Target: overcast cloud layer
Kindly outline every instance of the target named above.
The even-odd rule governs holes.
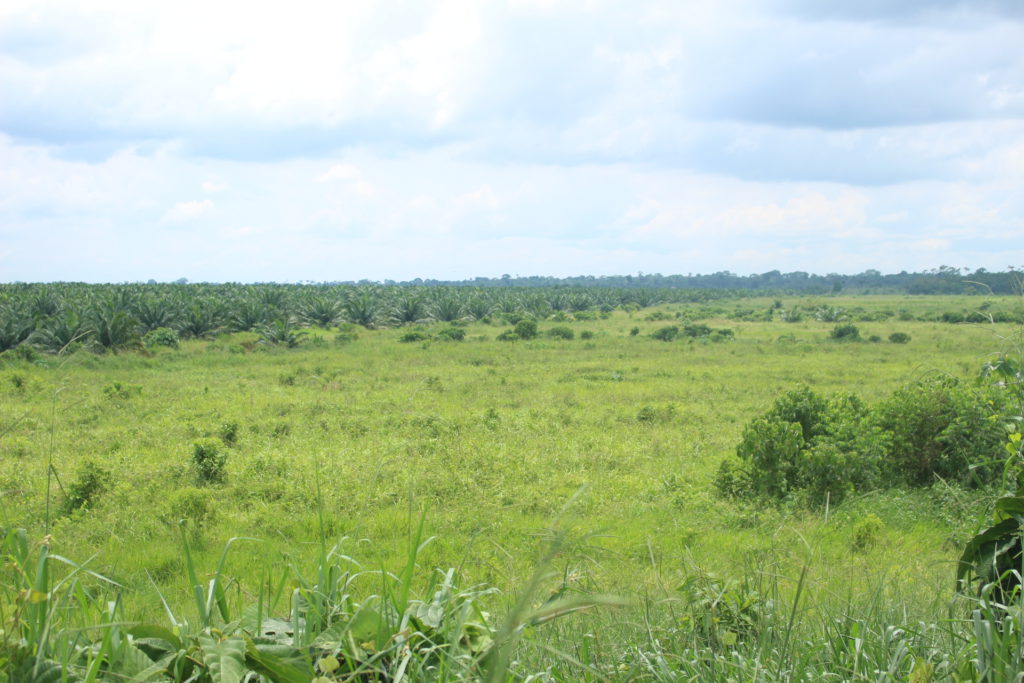
[[[1024,263],[1024,4],[1016,0],[924,1],[617,2],[557,0],[278,3],[271,9],[244,2],[60,2],[4,0],[0,13],[0,281],[133,280],[285,281],[531,275],[788,271],[835,272],[919,270],[944,265],[999,269]]]

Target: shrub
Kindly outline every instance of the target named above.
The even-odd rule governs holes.
[[[210,493],[194,487],[187,487],[175,491],[169,496],[168,505],[168,511],[172,524],[183,520],[194,539],[198,537],[204,527],[216,517],[216,509],[209,501]]]
[[[993,466],[1003,458],[1006,432],[1001,420],[996,419],[1004,410],[1006,397],[991,387],[971,387],[953,378],[935,376],[898,390],[876,408],[876,424],[892,435],[892,441],[886,460],[890,479],[912,485],[930,484],[936,477],[961,483],[977,483],[991,480],[995,471]]]
[[[464,341],[466,333],[465,329],[455,326],[448,327],[441,330],[437,333],[437,337],[439,340],[450,341]]]
[[[648,405],[642,407],[638,412],[636,418],[638,422],[645,423],[662,423],[670,421],[675,414],[676,408],[674,405],[670,404],[659,408]]]
[[[830,337],[835,340],[842,341],[858,341],[861,339],[859,330],[856,325],[847,323],[847,324],[836,325],[830,333]]]
[[[575,335],[572,329],[566,326],[557,326],[546,331],[547,336],[556,339],[570,340],[574,339]]]
[[[398,341],[402,343],[411,343],[429,340],[430,336],[426,332],[419,330],[410,330],[401,336]]]
[[[877,515],[870,513],[854,525],[853,530],[853,536],[851,542],[852,549],[857,552],[865,552],[875,546],[885,529],[885,524]]]
[[[521,338],[514,332],[516,331],[509,329],[511,330],[506,330],[499,334],[496,338],[499,341],[517,341]]]
[[[200,484],[222,483],[226,476],[226,469],[227,455],[220,450],[221,442],[216,439],[203,439],[193,443],[193,453],[192,458],[196,471],[198,480]]]
[[[651,338],[661,341],[669,342],[675,339],[679,333],[679,328],[676,326],[667,326],[658,329],[651,333]]]
[[[948,323],[957,324],[965,322],[965,317],[962,313],[956,312],[946,312],[941,315],[940,320],[943,322]]]
[[[635,336],[639,335],[640,331],[640,327],[632,327],[629,332],[630,336]]]
[[[722,492],[733,495],[744,492],[775,499],[786,498],[799,491],[804,501],[812,506],[839,502],[850,492],[877,486],[879,482],[879,463],[884,456],[886,440],[869,422],[869,412],[855,396],[841,394],[825,399],[802,387],[782,395],[764,416],[753,420],[744,428],[743,437],[736,450],[740,465],[724,463],[716,482]]]
[[[694,338],[703,337],[710,335],[712,331],[710,327],[704,324],[696,323],[688,323],[683,327],[682,334],[685,336]]]
[[[585,330],[580,333],[580,338],[583,340],[591,340],[594,336],[594,332],[587,330]]]
[[[160,346],[175,348],[179,348],[179,336],[175,330],[165,327],[159,327],[145,334],[142,340],[145,347],[151,349]]]
[[[890,343],[897,344],[905,344],[909,342],[911,338],[908,334],[901,332],[896,332],[891,334],[888,339]]]
[[[233,420],[222,424],[218,430],[218,435],[223,442],[228,445],[233,445],[237,443],[239,424]]]
[[[136,396],[140,396],[142,392],[142,386],[137,384],[124,384],[115,381],[110,385],[106,386],[103,390],[104,394],[111,400],[128,400]]]
[[[65,499],[63,505],[63,513],[69,514],[79,509],[87,509],[92,506],[99,495],[106,491],[111,477],[110,471],[103,468],[91,460],[86,460],[76,478],[65,491]]]
[[[530,319],[524,319],[517,322],[514,327],[514,332],[518,338],[525,340],[533,339],[538,336],[538,332],[537,321]]]

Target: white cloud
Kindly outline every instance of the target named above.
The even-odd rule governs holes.
[[[321,183],[339,180],[354,180],[360,178],[360,174],[359,169],[354,166],[347,164],[336,164],[320,175],[316,177],[315,182]]]
[[[925,239],[923,240],[917,240],[911,243],[911,247],[918,250],[927,251],[941,251],[948,250],[951,246],[951,241],[944,239]]]
[[[193,220],[201,216],[206,213],[214,207],[214,201],[208,199],[202,200],[179,202],[164,214],[163,222],[168,223],[181,223]]]
[[[116,270],[138,262],[144,280],[190,262],[198,272],[165,272],[170,279],[283,279],[440,276],[560,271],[606,273],[771,268],[809,270],[933,267],[947,252],[967,255],[989,269],[1024,261],[1024,239],[1024,97],[1024,25],[1008,4],[871,3],[823,8],[803,0],[704,3],[514,0],[506,4],[469,0],[436,0],[398,5],[300,0],[286,8],[231,1],[163,3],[10,0],[0,5],[0,234],[6,253],[4,276],[23,279],[126,279],[134,275]],[[220,253],[245,246],[236,263],[196,259],[199,252]],[[188,230],[216,215],[218,229]]]

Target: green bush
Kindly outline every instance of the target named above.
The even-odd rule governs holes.
[[[227,454],[221,451],[221,442],[216,439],[203,439],[193,443],[193,450],[192,459],[197,474],[197,478],[200,484],[207,484],[222,483],[226,477],[226,470]]]
[[[594,332],[589,330],[585,330],[580,333],[580,338],[583,340],[588,340],[594,338]]]
[[[425,332],[420,330],[410,330],[401,336],[398,341],[402,343],[411,343],[425,341],[430,339],[430,335]]]
[[[570,340],[574,339],[575,335],[572,329],[566,326],[558,326],[547,330],[546,335],[552,338],[557,339]]]
[[[170,328],[164,327],[158,327],[145,334],[142,340],[144,347],[151,349],[160,346],[175,348],[179,348],[179,336],[177,332]]]
[[[825,400],[804,387],[783,394],[766,413],[747,424],[736,451],[737,459],[723,462],[715,482],[721,492],[729,495],[756,496],[778,499],[795,498],[810,505],[836,504],[852,492],[870,490],[885,485],[922,486],[939,479],[960,484],[984,484],[992,481],[1002,461],[1006,432],[1000,417],[1005,413],[1006,398],[997,388],[969,386],[950,378],[933,377],[903,388],[870,410],[853,395],[838,394]]]
[[[1005,397],[994,387],[968,385],[952,377],[936,376],[922,380],[897,391],[876,408],[876,425],[892,435],[892,441],[886,461],[889,478],[910,485],[921,485],[933,482],[936,477],[961,483],[978,483],[990,481],[1001,465],[1006,434],[1002,420],[997,418],[1005,411]]]
[[[857,552],[866,552],[875,546],[885,529],[885,524],[877,515],[870,513],[854,525],[851,543],[852,549]]]
[[[911,339],[910,335],[902,332],[896,332],[891,334],[888,339],[890,343],[897,344],[904,344],[908,343]]]
[[[103,388],[103,392],[109,399],[119,401],[125,401],[137,396],[140,396],[142,392],[142,386],[137,384],[124,384],[116,381],[109,385]]]
[[[518,338],[525,340],[533,339],[538,336],[538,332],[537,321],[530,319],[524,319],[517,322],[514,327],[514,332]]]
[[[445,341],[461,341],[465,340],[466,330],[460,327],[452,326],[453,327],[442,328],[437,334],[437,339]]]
[[[65,497],[63,505],[63,513],[68,514],[79,509],[87,509],[92,506],[101,493],[107,490],[112,473],[91,460],[86,460],[76,478],[65,490]]]
[[[835,340],[842,341],[858,341],[861,339],[859,330],[856,325],[847,323],[847,324],[836,325],[830,333],[830,337]]]
[[[238,422],[230,421],[222,424],[218,430],[218,435],[223,442],[228,445],[233,445],[237,443],[239,428]]]
[[[651,338],[661,341],[669,342],[673,340],[678,336],[679,332],[678,326],[667,326],[658,329],[651,333]]]
[[[838,502],[851,492],[876,487],[879,483],[879,463],[884,455],[886,440],[881,433],[870,425],[870,413],[856,397],[842,393],[825,400],[805,386],[781,395],[763,417],[755,419],[744,428],[743,437],[736,450],[742,472],[732,462],[719,472],[719,489],[732,495],[745,491],[763,497],[782,499],[799,492],[805,502],[812,505]]]

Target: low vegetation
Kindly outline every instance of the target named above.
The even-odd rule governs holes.
[[[1024,667],[1018,615],[1021,503],[1019,327],[994,318],[1020,314],[1019,298],[875,296],[691,297],[669,292],[603,301],[590,290],[224,287],[4,287],[2,307],[34,312],[25,323],[0,318],[13,343],[0,355],[1,669],[10,681],[105,680],[251,681],[452,680],[1010,680]],[[985,322],[943,322],[943,312],[985,312]],[[90,300],[108,318],[102,343]]]

